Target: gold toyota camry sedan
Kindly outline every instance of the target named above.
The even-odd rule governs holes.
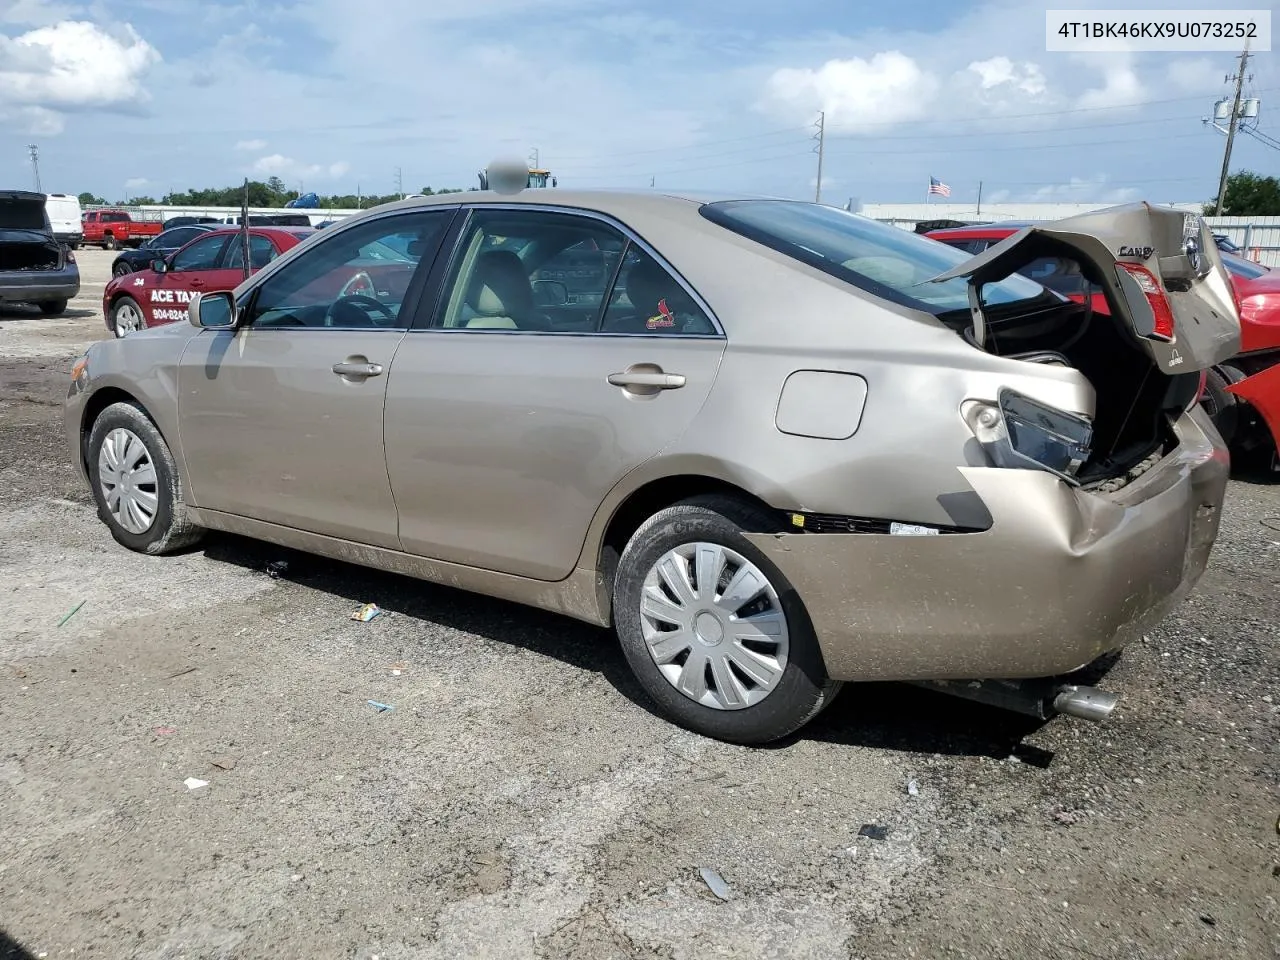
[[[1229,462],[1220,438],[1197,406],[1204,370],[1238,351],[1239,315],[1216,246],[1201,218],[1140,203],[1028,227],[977,256],[835,208],[786,199],[553,190],[452,194],[382,205],[315,234],[230,291],[193,297],[188,320],[97,343],[75,365],[66,408],[67,441],[112,536],[129,549],[158,554],[191,547],[207,529],[226,531],[558,612],[614,630],[641,685],[674,723],[737,743],[765,743],[801,728],[849,681],[918,681],[1036,711],[1101,718],[1115,697],[1070,680],[1176,604],[1201,577],[1217,533]],[[1022,274],[1044,257],[1071,261],[1082,279],[1079,296],[1048,290]]]

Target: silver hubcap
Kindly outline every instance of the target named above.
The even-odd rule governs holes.
[[[158,506],[158,487],[156,471],[145,445],[131,430],[117,427],[109,432],[103,442],[98,459],[99,485],[109,512],[126,531],[135,534],[142,534],[152,526]]]
[[[122,337],[142,329],[144,324],[140,309],[132,303],[127,302],[119,305],[116,310],[115,317],[115,333],[117,337]]]
[[[640,611],[642,632],[652,658],[664,677],[682,694],[707,707],[730,710],[748,707],[760,702],[774,690],[786,667],[789,649],[788,625],[775,588],[755,565],[736,552],[717,544],[701,542],[682,545],[664,554],[650,570],[644,582]]]

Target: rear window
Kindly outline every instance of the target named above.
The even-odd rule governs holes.
[[[1224,265],[1231,275],[1247,279],[1259,279],[1270,272],[1267,268],[1246,259],[1225,254],[1222,258]]]
[[[44,205],[40,202],[24,200],[8,201],[0,201],[0,229],[46,231],[48,226]]]
[[[967,281],[962,277],[934,284],[927,281],[969,259],[970,255],[946,244],[839,209],[811,203],[781,200],[745,200],[708,203],[700,209],[706,219],[894,303],[936,314],[968,309]],[[1046,288],[1019,275],[983,286],[983,301],[991,306],[1046,296]]]

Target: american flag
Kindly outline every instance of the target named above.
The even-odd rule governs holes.
[[[928,191],[928,195],[936,195],[944,197],[949,197],[951,192],[951,188],[936,178],[931,176]]]

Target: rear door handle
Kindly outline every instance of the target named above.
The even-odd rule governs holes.
[[[204,286],[205,282],[201,279],[197,278],[194,278],[189,281],[191,287],[196,288],[200,288]]]
[[[346,361],[333,364],[332,372],[347,379],[360,380],[381,375],[384,368],[379,364],[361,360],[350,359]]]
[[[608,383],[615,386],[648,388],[660,390],[675,389],[685,386],[686,378],[682,375],[657,372],[623,372],[611,374],[608,378]]]

